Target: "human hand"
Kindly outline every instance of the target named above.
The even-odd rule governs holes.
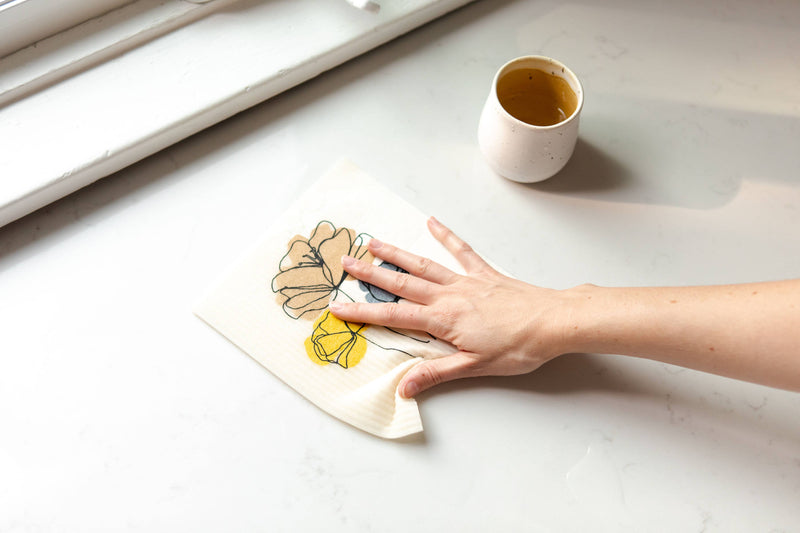
[[[398,385],[399,394],[407,398],[440,383],[466,377],[523,374],[534,370],[547,361],[565,352],[562,322],[564,295],[562,291],[540,288],[503,275],[492,268],[462,240],[432,217],[427,225],[434,237],[455,257],[465,270],[466,275],[460,275],[435,262],[373,239],[369,244],[369,250],[374,256],[406,270],[408,274],[393,271],[348,257],[342,259],[344,269],[356,278],[386,290],[406,300],[403,304],[385,303],[330,303],[330,311],[339,318],[351,322],[370,323],[390,327],[425,331],[454,345],[458,351],[445,357],[428,360],[412,368]]]

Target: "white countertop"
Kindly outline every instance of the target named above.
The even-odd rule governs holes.
[[[791,0],[761,5],[746,1],[588,2],[482,0],[166,150],[0,230],[0,531],[753,531],[797,531],[800,525],[800,395],[649,362],[606,355],[566,355],[527,377],[478,379],[446,385],[420,397],[425,436],[398,442],[374,438],[333,419],[299,396],[191,314],[191,305],[214,279],[271,225],[290,201],[343,155],[401,196],[447,223],[487,256],[522,279],[558,289],[586,282],[610,285],[719,283],[787,278],[800,276],[800,55],[800,5]],[[579,144],[569,167],[550,181],[532,187],[494,177],[482,160],[474,139],[478,116],[495,70],[508,59],[532,52],[558,57],[581,77],[586,93]]]

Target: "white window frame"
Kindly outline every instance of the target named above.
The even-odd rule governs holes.
[[[357,10],[343,0],[304,0],[278,1],[214,0],[206,4],[186,0],[140,0],[48,38],[0,59],[0,226],[7,223],[294,86],[473,0],[395,0],[381,3],[378,11],[374,2],[356,1]]]
[[[208,14],[213,10],[235,2],[231,0],[103,0],[107,2],[115,2],[123,5],[20,49],[0,59],[0,108],[111,59]],[[50,4],[54,2],[93,1],[89,0],[13,0],[13,6]],[[3,18],[4,12],[0,11],[0,26],[14,17]],[[34,39],[38,32],[28,34],[27,39]],[[200,6],[209,2],[213,2],[211,6]],[[17,20],[24,29],[25,22]]]
[[[0,35],[4,36],[0,42],[0,58],[43,39],[81,23],[133,2],[135,0],[0,0]]]

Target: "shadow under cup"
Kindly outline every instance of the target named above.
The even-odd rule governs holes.
[[[554,59],[542,56],[524,56],[508,62],[497,72],[481,116],[478,131],[479,146],[487,161],[494,171],[511,180],[528,183],[538,182],[551,177],[564,167],[572,154],[577,140],[579,117],[583,104],[583,89],[576,75],[563,64]]]

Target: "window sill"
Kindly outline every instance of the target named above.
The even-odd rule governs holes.
[[[0,110],[0,167],[4,174],[0,184],[0,226],[22,216],[222,120],[313,77],[468,2],[464,0],[395,0],[383,3],[379,13],[356,10],[343,1],[295,0],[290,2],[217,0],[210,4],[182,4],[181,10],[154,26],[126,25],[128,39],[113,38],[114,46],[85,49],[80,63],[67,74],[44,67],[45,78],[19,70],[32,63],[20,61],[19,52],[0,60],[0,90],[16,90]],[[160,0],[159,5],[177,4]],[[102,17],[86,24],[103,22]]]
[[[214,7],[201,5],[185,0],[138,0],[63,31],[0,59],[0,107],[33,94],[47,87],[109,60],[178,28],[208,15],[235,0],[218,0]]]

